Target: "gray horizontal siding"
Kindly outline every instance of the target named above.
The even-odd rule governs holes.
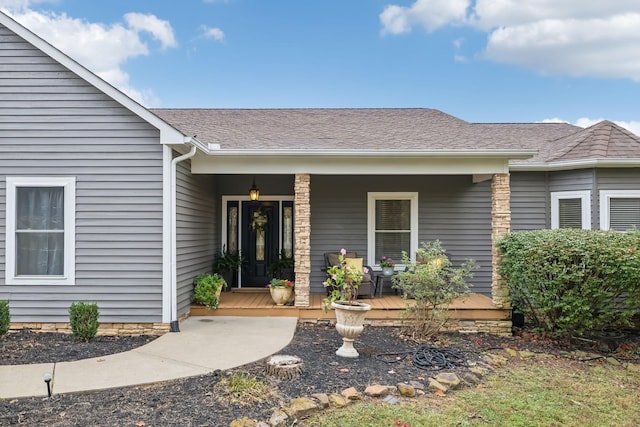
[[[550,198],[547,186],[547,174],[544,172],[516,172],[510,174],[511,196],[511,216],[512,218],[511,227],[513,231],[518,231],[550,228]]]
[[[640,190],[640,168],[628,168],[614,169],[606,168],[597,170],[597,182],[598,190],[633,190],[635,191]]]
[[[591,191],[591,228],[598,228],[599,221],[598,218],[599,208],[596,203],[598,198],[595,189],[595,180],[596,174],[595,169],[581,169],[577,170],[573,170],[553,172],[549,173],[549,193],[559,191],[579,191],[586,190]]]
[[[490,295],[491,285],[491,195],[490,182],[473,184],[470,176],[401,176],[387,177],[367,176],[359,177],[321,176],[313,175],[311,179],[311,225],[312,269],[311,284],[313,292],[322,292],[324,252],[332,252],[344,247],[364,257],[365,263],[373,264],[377,261],[367,259],[367,192],[419,192],[419,242],[440,239],[455,265],[469,258],[476,260],[480,267],[472,281],[473,291]]]
[[[215,193],[214,176],[190,175],[190,160],[178,164],[176,185],[177,189],[176,225],[177,233],[176,249],[177,255],[177,293],[178,315],[189,312],[193,289],[192,282],[197,275],[204,272],[211,272],[218,238],[216,219],[220,214],[219,202]]]
[[[57,63],[4,28],[0,27],[0,252],[0,299],[10,299],[12,320],[16,322],[68,322],[68,308],[73,301],[94,301],[98,303],[102,322],[160,322],[162,318],[162,223],[163,214],[162,181],[162,148],[159,143],[159,131]],[[76,284],[71,286],[10,286],[4,284],[5,218],[5,176],[76,176]]]

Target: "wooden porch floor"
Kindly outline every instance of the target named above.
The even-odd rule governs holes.
[[[214,310],[195,305],[191,306],[191,316],[245,316],[249,317],[276,316],[297,317],[301,320],[312,321],[319,321],[336,319],[333,310],[326,312],[322,310],[322,302],[325,296],[324,294],[311,294],[309,307],[278,306],[274,304],[267,289],[248,289],[222,293],[218,309]],[[494,320],[498,321],[510,319],[510,310],[496,308],[489,297],[479,294],[472,294],[455,301],[450,308],[450,318],[460,320]],[[357,300],[369,304],[373,307],[367,314],[367,322],[388,323],[398,322],[407,303],[411,304],[411,300],[405,300],[397,295],[385,295],[371,299],[363,298]]]

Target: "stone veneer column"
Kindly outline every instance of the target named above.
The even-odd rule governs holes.
[[[295,263],[294,267],[295,277],[295,306],[301,306],[308,307],[310,303],[311,244],[310,239],[311,228],[310,185],[310,174],[296,174],[294,185],[294,255]]]
[[[498,263],[500,259],[500,255],[495,245],[497,240],[509,233],[511,220],[510,201],[510,182],[508,173],[493,174],[491,187],[492,189],[492,301],[500,308],[510,308],[510,303],[509,288],[498,272]]]

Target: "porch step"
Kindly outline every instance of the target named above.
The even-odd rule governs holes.
[[[256,317],[296,317],[302,321],[331,321],[336,318],[333,310],[326,312],[322,310],[323,294],[311,294],[310,307],[276,306],[271,299],[269,293],[261,289],[252,291],[248,290],[239,292],[226,292],[221,295],[219,307],[214,310],[199,306],[191,306],[191,316],[233,316]],[[488,297],[478,294],[473,294],[455,302],[450,309],[449,314],[450,318],[459,321],[503,322],[510,320],[511,313],[509,309],[496,308]],[[403,311],[411,300],[405,300],[395,295],[385,295],[380,298],[358,300],[372,305],[372,310],[367,313],[367,322],[381,324],[396,324],[400,322]]]

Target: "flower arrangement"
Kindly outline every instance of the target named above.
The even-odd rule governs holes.
[[[395,264],[391,258],[384,256],[382,256],[379,263],[380,267],[387,268],[391,268],[395,266]]]
[[[286,288],[294,288],[294,282],[284,279],[273,278],[269,284],[267,284],[268,289],[269,288],[275,288],[279,287]]]
[[[354,266],[347,266],[346,260],[345,256],[347,252],[346,248],[341,248],[338,258],[339,263],[328,268],[327,273],[328,277],[323,283],[324,287],[331,290],[327,298],[325,298],[323,308],[327,311],[331,303],[337,301],[344,301],[349,305],[354,305],[353,301],[356,296],[356,291],[363,279],[363,275],[368,272],[365,266],[362,271]]]

